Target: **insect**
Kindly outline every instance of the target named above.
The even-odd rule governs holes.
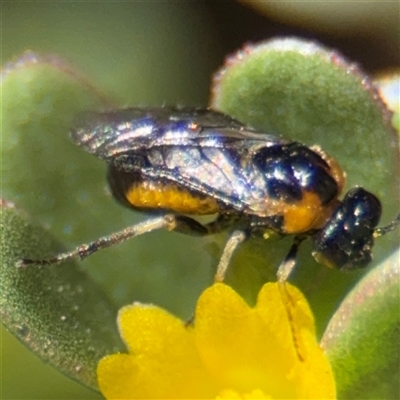
[[[381,204],[376,196],[360,187],[354,187],[339,201],[345,181],[345,175],[335,160],[320,149],[258,132],[217,111],[188,108],[130,108],[106,113],[89,113],[82,125],[70,132],[72,139],[87,152],[104,160],[108,166],[108,182],[115,199],[127,207],[154,215],[145,221],[46,260],[20,260],[19,266],[59,264],[75,257],[84,258],[99,250],[148,232],[163,228],[187,234],[203,236],[230,229],[231,233],[217,268],[216,281],[222,281],[234,251],[240,243],[252,236],[293,235],[294,241],[287,256],[278,269],[278,280],[285,281],[294,266],[298,249],[302,241],[308,237],[312,240],[314,257],[322,264],[343,270],[365,267],[371,260],[371,251],[375,238],[393,230],[400,221],[400,215],[387,227],[377,228],[381,215]],[[213,215],[217,217],[211,222],[202,225],[191,215]]]

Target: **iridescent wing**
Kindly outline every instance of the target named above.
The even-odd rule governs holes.
[[[71,133],[73,140],[88,152],[127,172],[138,171],[146,177],[153,179],[166,179],[188,189],[209,195],[241,210],[248,208],[253,204],[265,200],[265,184],[262,173],[252,164],[252,155],[260,148],[282,144],[287,142],[274,136],[260,133],[221,113],[212,110],[164,108],[132,108],[108,113],[90,113],[82,124]]]

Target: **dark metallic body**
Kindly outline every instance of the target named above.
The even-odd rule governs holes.
[[[301,200],[303,191],[313,191],[320,197],[322,204],[327,204],[340,193],[326,162],[316,153],[303,145],[252,131],[225,115],[211,111],[195,110],[173,112],[169,109],[132,109],[116,113],[96,115],[93,123],[74,133],[75,140],[89,152],[105,160],[110,165],[110,185],[115,188],[114,193],[122,202],[126,203],[124,193],[130,181],[137,179],[162,180],[184,186],[200,196],[205,194],[217,200],[221,210],[265,217],[275,215],[270,206],[273,201],[281,201],[291,203]],[[128,182],[120,183],[119,171],[127,173],[123,179]]]
[[[324,152],[311,149],[304,145],[257,132],[218,112],[207,110],[159,108],[133,108],[104,114],[92,113],[79,128],[72,132],[72,139],[88,152],[106,161],[109,166],[109,183],[115,197],[122,203],[130,207],[146,211],[158,211],[175,212],[180,223],[173,229],[186,233],[206,234],[213,233],[230,225],[245,232],[246,236],[257,234],[264,235],[271,231],[279,234],[312,235],[314,246],[314,256],[326,265],[344,269],[363,267],[370,261],[374,230],[379,222],[381,211],[380,202],[375,196],[361,188],[352,189],[343,201],[338,200],[343,183],[338,177],[338,167],[333,167]],[[205,226],[182,214],[214,214],[219,215],[216,222]]]

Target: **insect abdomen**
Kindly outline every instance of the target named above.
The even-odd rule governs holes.
[[[219,206],[215,198],[189,190],[165,179],[152,179],[140,176],[140,173],[124,172],[110,165],[108,176],[110,187],[115,198],[125,205],[131,208],[146,210],[166,210],[184,214],[206,215],[218,213],[220,211]]]

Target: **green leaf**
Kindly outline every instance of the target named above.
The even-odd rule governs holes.
[[[339,399],[400,399],[400,384],[399,380],[400,368],[399,334],[400,322],[400,294],[399,290],[400,276],[400,253],[399,250],[363,278],[345,299],[331,320],[323,337],[322,342],[335,374]]]
[[[227,59],[226,65],[215,75],[211,106],[224,112],[264,132],[279,135],[291,140],[302,142],[310,146],[317,145],[336,159],[347,174],[346,189],[359,185],[379,196],[383,204],[383,223],[390,222],[398,212],[399,163],[398,138],[390,122],[391,117],[368,78],[361,73],[354,64],[349,64],[338,54],[320,47],[316,44],[294,39],[278,39],[247,47]],[[301,249],[297,267],[290,280],[301,288],[309,300],[316,316],[319,333],[323,331],[338,302],[360,276],[360,271],[346,274],[320,266],[311,258],[311,246],[306,242]],[[255,262],[263,270],[277,269],[278,263],[274,253],[280,253],[282,245],[288,251],[289,243],[268,245],[272,254],[264,253]],[[377,240],[374,250],[375,260],[380,261],[398,244],[394,234]],[[241,277],[249,267],[244,255],[235,269],[235,275]],[[233,277],[235,288],[242,292],[241,279]],[[254,258],[257,252],[253,251],[250,256]]]
[[[77,114],[83,110],[103,107],[109,102],[91,86],[89,82],[66,64],[55,58],[43,57],[28,52],[22,57],[2,70],[2,121],[2,158],[1,163],[2,195],[18,204],[19,209],[25,209],[39,221],[54,230],[68,232],[72,231],[70,214],[66,211],[71,204],[81,208],[85,201],[85,193],[79,193],[71,198],[76,181],[85,170],[77,171],[75,162],[79,157],[67,134]],[[2,264],[1,309],[5,326],[39,356],[66,374],[92,388],[96,387],[95,365],[102,355],[114,351],[119,341],[115,326],[116,306],[109,300],[101,289],[74,265],[69,264],[64,267],[32,268],[17,271],[14,264],[17,258],[37,258],[49,257],[60,251],[61,246],[51,242],[44,230],[33,226],[27,219],[10,207],[3,209],[2,230]],[[99,186],[97,194],[101,193],[102,185]]]
[[[57,230],[67,229],[66,224],[70,214],[67,209],[72,200],[71,195],[76,180],[83,180],[86,170],[77,170],[76,162],[81,155],[68,137],[68,132],[79,112],[104,107],[109,104],[104,96],[100,95],[90,84],[90,83],[67,65],[58,59],[42,57],[32,53],[26,53],[19,60],[6,66],[2,72],[1,95],[2,158],[1,163],[2,185],[2,197],[12,200],[37,218],[48,227]],[[85,200],[84,193],[80,193],[81,207]],[[63,218],[53,218],[55,209]],[[89,164],[85,168],[89,169],[96,164]],[[100,196],[101,186],[97,191]]]
[[[68,376],[92,388],[97,388],[96,369],[98,360],[105,355],[123,348],[116,328],[117,309],[102,290],[80,270],[74,262],[59,266],[16,268],[16,261],[24,257],[45,258],[60,250],[60,245],[42,228],[36,225],[23,213],[17,210],[10,204],[3,201],[1,211],[1,234],[2,254],[0,292],[0,308],[2,321],[9,331],[40,357]]]

